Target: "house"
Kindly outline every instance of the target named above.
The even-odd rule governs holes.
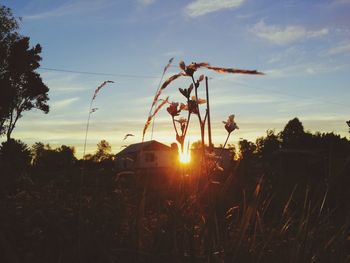
[[[130,145],[117,154],[116,155],[116,163],[118,171],[131,171],[146,170],[151,171],[168,169],[174,166],[177,160],[177,148],[173,148],[154,140],[133,144]]]

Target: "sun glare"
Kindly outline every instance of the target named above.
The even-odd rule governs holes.
[[[179,159],[180,163],[184,164],[188,164],[190,162],[191,158],[191,154],[189,149],[185,149],[182,153],[180,149],[179,152]]]

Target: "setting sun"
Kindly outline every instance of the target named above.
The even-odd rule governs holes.
[[[185,149],[182,153],[180,149],[179,152],[179,159],[180,163],[184,164],[188,164],[191,160],[191,154],[189,149]]]

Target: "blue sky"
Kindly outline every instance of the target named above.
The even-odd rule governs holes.
[[[164,67],[170,57],[175,57],[174,64],[168,72],[167,76],[178,72],[178,62],[208,62],[215,66],[255,69],[265,72],[267,76],[249,76],[221,74],[202,70],[210,79],[210,87],[214,144],[223,143],[226,133],[221,122],[234,112],[240,129],[231,138],[230,142],[235,143],[241,138],[252,140],[264,135],[267,129],[281,130],[288,120],[298,116],[308,131],[335,132],[347,137],[348,131],[345,121],[350,119],[350,94],[349,90],[350,76],[350,0],[305,1],[293,0],[270,1],[236,0],[196,0],[192,1],[148,0],[132,0],[124,1],[102,0],[98,1],[82,0],[61,1],[45,0],[10,0],[1,3],[11,8],[16,16],[22,17],[21,34],[30,36],[32,45],[39,43],[43,46],[42,67],[77,71],[115,74],[110,76],[61,72],[41,69],[42,78],[49,88],[51,112],[47,115],[33,111],[25,113],[12,135],[30,144],[40,141],[56,146],[63,144],[75,145],[78,156],[81,155],[89,103],[94,90],[103,81],[109,79],[116,82],[102,89],[93,105],[99,109],[92,116],[88,140],[88,152],[94,151],[98,142],[104,138],[111,143],[114,152],[119,152],[121,145],[139,142],[152,99]],[[164,108],[156,118],[154,138],[167,144],[175,140],[170,117]],[[170,96],[170,101],[182,101],[181,96],[176,89],[189,86],[188,79],[181,79],[171,84],[164,92],[164,96]],[[190,141],[199,140],[198,124],[193,122],[190,129]],[[133,133],[136,137],[129,137],[127,141],[121,141],[126,133]],[[147,132],[146,139],[151,137]]]

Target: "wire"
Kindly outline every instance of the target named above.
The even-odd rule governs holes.
[[[80,71],[76,70],[60,69],[56,68],[40,67],[39,70],[43,70],[59,72],[71,73],[80,74],[93,75],[108,76],[112,76],[128,78],[151,79],[159,79],[160,77],[161,76],[141,75],[126,74],[120,73],[104,73],[100,72]],[[266,88],[262,87],[257,88],[255,87],[249,86],[246,84],[240,83],[239,85],[245,86],[246,88],[258,90],[260,91],[263,90],[273,93],[283,95],[289,97],[293,97],[301,99],[310,99],[310,97],[298,95]],[[316,98],[320,101],[329,104],[331,104],[344,107],[349,108],[349,105],[331,101],[323,100],[319,98]],[[233,82],[229,80],[225,80],[211,77],[208,79],[230,83],[232,84]],[[175,65],[171,65],[171,67],[175,67]]]
[[[80,71],[63,69],[51,68],[44,67],[40,67],[39,70],[54,71],[58,72],[73,73],[91,75],[110,76],[124,77],[127,78],[153,78],[151,79],[159,78],[159,76],[141,75],[122,74],[116,73],[108,73],[94,72]]]

